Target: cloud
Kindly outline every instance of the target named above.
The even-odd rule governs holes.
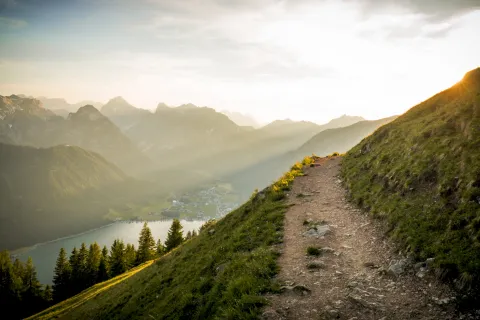
[[[0,17],[0,30],[5,29],[19,29],[27,26],[28,25],[26,21],[18,19],[16,19],[5,17]]]
[[[386,9],[399,8],[408,10],[412,12],[424,15],[428,21],[433,22],[445,21],[468,12],[480,9],[480,0],[405,0],[401,1],[395,0],[359,0],[359,2],[367,15],[372,13],[376,13]],[[344,0],[350,3],[356,2],[357,0]]]

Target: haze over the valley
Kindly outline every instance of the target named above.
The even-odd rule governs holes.
[[[410,107],[461,79],[464,73],[478,66],[480,17],[478,1],[412,1],[402,2],[367,0],[349,1],[266,0],[230,1],[116,1],[16,1],[2,0],[0,6],[0,95],[24,94],[38,97],[65,98],[71,105],[83,100],[106,102],[119,94],[136,107],[154,110],[160,101],[174,106],[188,103],[252,115],[260,123],[286,118],[324,123],[343,114],[358,115],[370,120],[403,113]]]

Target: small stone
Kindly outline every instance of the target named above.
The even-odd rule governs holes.
[[[370,308],[370,304],[361,297],[357,295],[351,294],[347,296],[350,301],[362,306],[366,308]]]
[[[342,245],[342,248],[347,249],[352,249],[352,247],[346,245]]]
[[[322,253],[335,253],[335,250],[332,248],[328,247],[324,247],[322,248],[321,249]]]
[[[372,262],[367,262],[363,264],[364,267],[373,269],[374,268],[378,268],[378,266],[377,266]]]
[[[311,237],[320,237],[324,236],[330,232],[330,228],[328,225],[324,225],[322,226],[315,226],[315,227],[308,230],[307,232],[303,233],[304,236]]]
[[[388,274],[396,277],[404,273],[405,271],[405,269],[408,263],[408,260],[406,259],[402,259],[397,261],[396,260],[392,261],[392,263],[389,267],[387,271]]]
[[[281,291],[288,294],[289,293],[291,293],[297,295],[304,296],[302,295],[307,295],[311,293],[311,290],[305,286],[303,285],[296,285],[294,286],[284,286],[280,288]]]
[[[296,283],[293,281],[286,281],[284,282],[286,286],[292,286]]]
[[[358,282],[354,281],[352,281],[348,283],[347,286],[347,287],[352,288],[356,287],[358,286]]]

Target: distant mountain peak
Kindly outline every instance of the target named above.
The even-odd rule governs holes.
[[[131,106],[131,104],[126,101],[122,96],[118,96],[111,98],[105,105],[105,106],[111,104],[118,104],[127,106]]]
[[[171,109],[171,107],[170,107],[166,104],[162,102],[161,102],[159,103],[158,104],[156,110],[157,111]]]
[[[197,105],[190,103],[186,103],[188,104],[183,104],[177,107],[180,108],[198,108],[198,106],[195,106]]]
[[[117,96],[109,100],[101,109],[102,114],[109,116],[124,115],[128,115],[147,112],[146,110],[138,108],[132,105],[128,102],[121,96]]]
[[[105,118],[101,112],[92,105],[86,105],[82,107],[81,107],[74,113],[70,113],[68,117],[68,119],[83,119],[88,118],[88,120],[96,120]]]

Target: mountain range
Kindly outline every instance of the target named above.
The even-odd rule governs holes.
[[[19,221],[25,224],[29,210],[36,212],[35,219],[43,219],[61,211],[66,219],[47,227],[35,229],[33,225],[26,227],[30,236],[21,239],[5,230],[0,236],[0,242],[9,239],[9,247],[47,240],[49,234],[54,238],[76,231],[107,223],[103,216],[113,207],[122,206],[117,200],[122,197],[141,202],[149,197],[158,199],[171,192],[184,190],[219,179],[233,183],[236,192],[246,198],[253,188],[265,185],[282,173],[284,163],[293,156],[292,152],[324,129],[346,126],[363,118],[343,116],[324,125],[303,121],[281,120],[257,129],[238,125],[226,115],[213,109],[189,104],[173,107],[160,103],[154,112],[136,108],[120,97],[113,98],[99,110],[92,105],[85,105],[63,117],[53,113],[55,108],[64,108],[66,102],[61,99],[44,99],[51,109],[46,109],[40,100],[18,95],[0,96],[0,142],[11,146],[3,146],[2,153],[17,154],[24,159],[17,164],[19,177],[7,175],[3,184],[5,191],[3,212],[6,223],[12,225]],[[77,211],[78,201],[84,201],[91,212],[85,221],[70,229],[68,222]],[[11,181],[26,179],[19,176],[35,178],[35,183],[28,184],[23,193]],[[350,130],[347,135],[355,136],[354,140],[363,137],[368,131]],[[95,195],[101,196],[104,188],[112,191],[119,187],[118,197],[107,192],[100,200]],[[66,170],[52,169],[52,163],[64,164]],[[20,221],[13,219],[7,212],[19,212]],[[90,171],[77,167],[76,160],[87,165]],[[14,170],[13,155],[9,161],[8,170]],[[28,158],[24,154],[30,154],[33,163],[28,167]],[[129,189],[128,184],[136,185],[136,191]],[[49,154],[49,162],[44,161],[45,154]],[[124,195],[125,190],[129,190],[130,197]],[[74,176],[76,170],[81,177]]]

